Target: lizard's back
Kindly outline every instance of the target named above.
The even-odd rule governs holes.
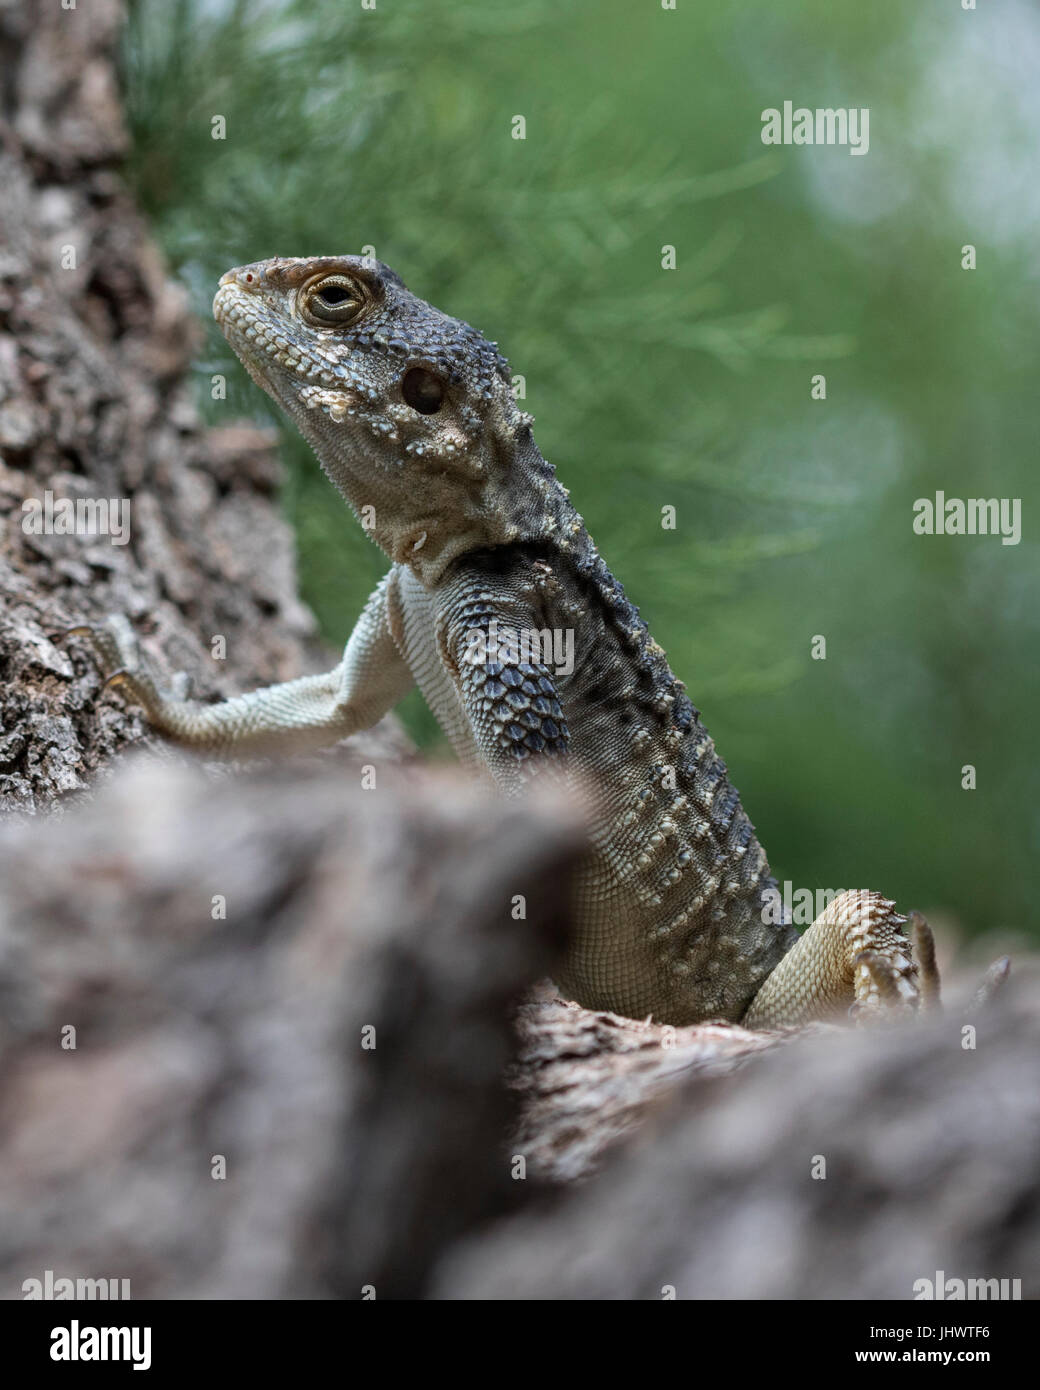
[[[476,626],[486,619],[479,602],[489,579],[522,597],[536,631],[557,635],[557,654],[567,651],[566,669],[548,665],[567,735],[564,756],[590,807],[591,850],[580,868],[575,889],[573,944],[559,978],[560,987],[592,1007],[690,1022],[708,1017],[740,1019],[763,981],[796,938],[792,928],[763,920],[763,892],[773,885],[764,852],[698,713],[621,587],[591,547],[579,560],[550,546],[527,544],[464,556],[435,590],[425,589],[405,566],[392,573],[391,631],[427,702],[460,759],[471,768],[482,763],[443,637],[463,609]],[[528,678],[529,698],[522,704],[523,685],[511,687],[511,715],[522,718],[538,698]]]

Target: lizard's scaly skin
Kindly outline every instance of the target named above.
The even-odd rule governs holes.
[[[537,779],[561,780],[587,799],[592,846],[578,878],[573,945],[558,983],[582,1005],[680,1025],[715,1017],[777,1027],[844,1011],[913,1010],[919,999],[916,965],[892,904],[876,894],[845,894],[803,936],[763,912],[765,891],[774,886],[763,850],[707,731],[640,616],[604,562],[513,399],[506,360],[476,330],[421,301],[381,262],[347,256],[269,260],[227,272],[215,296],[214,315],[248,371],[298,425],[331,479],[393,564],[366,605],[336,670],[208,706],[164,698],[139,664],[128,625],[115,621],[93,635],[99,657],[160,730],[186,744],[225,755],[321,745],[368,727],[417,683],[463,763],[486,773],[506,795],[520,795]],[[573,634],[573,670],[507,649],[482,660],[473,634],[488,638],[497,629]]]

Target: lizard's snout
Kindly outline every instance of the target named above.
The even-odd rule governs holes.
[[[262,266],[256,263],[230,269],[221,276],[218,286],[220,288],[234,284],[246,289],[258,287],[262,279]]]
[[[244,313],[248,313],[248,302],[243,296],[260,289],[264,279],[262,264],[253,264],[230,269],[221,276],[213,301],[212,311],[217,322],[225,329],[228,323],[235,322]]]

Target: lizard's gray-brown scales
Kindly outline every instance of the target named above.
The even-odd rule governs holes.
[[[128,636],[101,635],[99,654],[129,669],[122,682],[159,728],[186,743],[224,753],[319,745],[369,726],[416,682],[462,761],[514,797],[541,779],[563,783],[586,798],[592,844],[574,890],[572,943],[558,981],[585,1006],[677,1024],[743,1018],[798,937],[793,928],[765,910],[765,894],[775,886],[763,851],[700,717],[639,615],[602,559],[512,396],[508,365],[492,342],[411,294],[393,271],[375,260],[347,256],[267,260],[226,273],[214,300],[215,317],[251,375],[300,427],[324,469],[393,564],[355,626],[340,666],[323,678],[254,692],[212,707],[165,700],[134,661]],[[840,901],[799,948],[795,970],[776,977],[760,1013],[765,1024],[794,1023],[855,1001],[868,1011],[917,1007],[917,971],[890,902],[869,893]],[[573,635],[573,664],[493,643],[495,630]],[[489,650],[474,658],[474,636]]]

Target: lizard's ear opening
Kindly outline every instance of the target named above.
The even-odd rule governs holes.
[[[438,378],[424,368],[416,367],[406,371],[401,381],[402,394],[406,403],[421,414],[435,414],[441,407],[444,396],[444,386]]]

